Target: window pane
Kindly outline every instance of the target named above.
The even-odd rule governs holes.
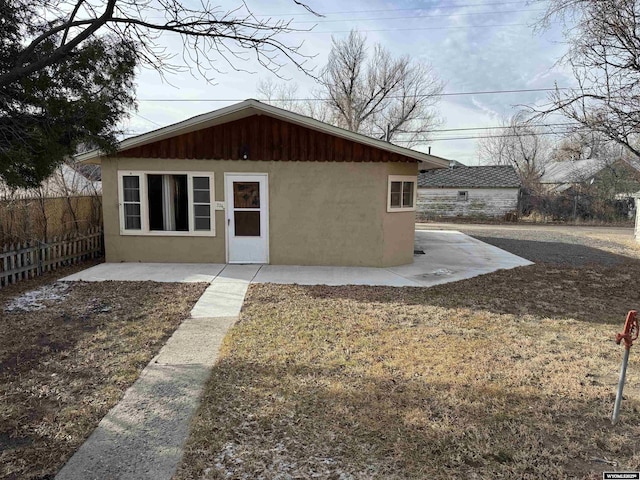
[[[130,230],[141,230],[140,204],[124,204],[125,224],[125,229]]]
[[[260,236],[260,212],[256,211],[234,211],[235,236]]]
[[[194,203],[210,203],[210,192],[207,190],[194,190]]]
[[[194,213],[195,217],[210,217],[210,206],[208,205],[194,205]]]
[[[193,186],[194,190],[210,190],[209,181],[209,177],[193,177]]]
[[[413,207],[413,182],[403,182],[403,197],[402,206],[405,207]]]
[[[123,184],[124,188],[129,189],[139,189],[139,177],[137,176],[123,176]]]
[[[208,231],[211,230],[211,223],[210,218],[206,217],[196,217],[195,220],[195,230],[204,230]]]
[[[234,204],[234,208],[260,208],[260,201],[259,182],[233,182]]]
[[[391,195],[390,202],[390,206],[393,207],[401,207],[401,202],[400,204],[401,196],[400,192],[392,192]]]
[[[139,181],[139,177],[135,176],[123,176],[123,186],[124,202],[140,202]]]

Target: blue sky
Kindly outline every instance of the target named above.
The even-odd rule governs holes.
[[[355,1],[349,2],[308,0],[308,4],[326,18],[315,18],[289,0],[264,1],[246,0],[255,14],[272,15],[274,19],[291,18],[294,26],[305,28],[316,27],[310,32],[291,34],[281,39],[291,45],[304,40],[303,52],[316,56],[309,62],[320,67],[326,62],[333,36],[344,38],[353,27],[364,33],[371,44],[379,42],[396,55],[410,55],[433,66],[434,70],[446,84],[445,93],[551,88],[555,85],[569,86],[573,83],[566,70],[555,64],[566,50],[558,27],[554,26],[542,33],[534,32],[532,25],[539,18],[546,3],[508,0],[407,1]],[[216,75],[215,86],[187,74],[171,75],[164,81],[153,71],[143,70],[137,78],[139,110],[124,127],[128,130],[140,133],[230,104],[235,102],[151,102],[144,99],[241,99],[257,97],[256,86],[261,79],[279,79],[252,61],[237,65],[254,73],[236,72],[227,68],[227,73]],[[487,127],[498,125],[502,117],[514,114],[518,106],[544,102],[548,95],[543,92],[460,95],[444,96],[438,107],[444,122],[440,129]],[[435,133],[431,148],[432,153],[468,164],[477,164],[476,140],[441,140],[445,137],[463,137],[487,134],[481,131]],[[307,97],[315,82],[291,65],[283,69],[282,74],[299,86],[298,95]],[[163,42],[177,49],[176,39],[166,37]],[[229,8],[237,4],[232,1],[221,3]]]

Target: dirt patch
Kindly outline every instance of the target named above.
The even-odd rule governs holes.
[[[350,287],[251,285],[239,321],[227,337],[195,421],[177,479],[303,478],[350,479],[493,478],[601,478],[601,471],[614,469],[636,471],[640,469],[639,445],[640,377],[637,369],[630,368],[621,422],[614,428],[609,423],[622,349],[612,341],[629,306],[637,306],[640,299],[634,280],[640,273],[637,262],[632,268],[597,266],[576,268],[538,265],[500,272],[433,288]]]
[[[458,225],[454,228],[466,234],[537,263],[547,263],[572,267],[579,267],[593,265],[622,265],[630,259],[640,260],[640,246],[633,238],[633,230],[620,229],[568,227],[543,228],[525,227],[504,227],[498,228],[492,225],[474,225],[472,229],[465,225]]]
[[[148,282],[122,282],[70,283],[62,294],[30,301],[37,296],[24,294],[47,285],[45,279],[40,278],[0,290],[0,457],[0,479],[51,479],[89,435],[109,409],[116,404],[144,367],[158,351],[182,320],[187,317],[193,305],[205,289],[206,284],[172,284]],[[42,304],[45,308],[26,311],[21,308],[5,309],[11,305],[27,306],[35,304]],[[63,272],[56,272],[55,278],[61,277]],[[50,283],[48,291],[55,287]]]

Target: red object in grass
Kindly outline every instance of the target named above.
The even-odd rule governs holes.
[[[640,329],[637,317],[637,311],[633,310],[628,312],[625,323],[623,332],[616,335],[616,343],[619,344],[624,340],[625,348],[630,349],[633,344],[633,341],[637,340],[639,335]]]

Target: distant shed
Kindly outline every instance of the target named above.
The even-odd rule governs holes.
[[[418,178],[417,212],[422,218],[479,216],[488,217],[501,217],[517,211],[521,183],[518,174],[512,166],[461,166],[445,169],[421,171]]]

